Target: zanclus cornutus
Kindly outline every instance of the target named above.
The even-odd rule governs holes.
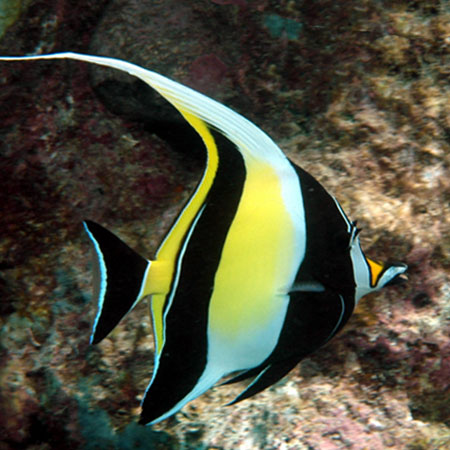
[[[94,321],[91,343],[96,344],[106,337],[126,314],[143,298],[149,295],[155,342],[155,355],[153,375],[142,402],[141,424],[151,424],[167,419],[229,374],[235,374],[229,383],[253,377],[253,381],[232,403],[253,396],[282,378],[303,358],[329,341],[347,322],[360,298],[366,294],[402,280],[407,267],[404,263],[384,264],[367,259],[361,248],[356,223],[349,220],[338,202],[312,176],[289,160],[271,138],[251,122],[227,107],[187,87],[146,69],[118,59],[72,53],[59,53],[27,57],[5,57],[1,60],[73,59],[115,68],[139,78],[156,90],[175,107],[200,136],[207,153],[206,167],[200,182],[160,246],[154,259],[149,260],[140,256],[113,234],[94,222],[86,221],[84,226],[97,254],[100,279],[97,287],[98,311]]]

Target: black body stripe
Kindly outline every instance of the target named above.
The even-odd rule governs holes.
[[[355,295],[355,283],[349,245],[350,236],[347,223],[338,208],[334,200],[315,178],[299,167],[293,164],[299,178],[304,205],[306,226],[306,247],[305,256],[295,279],[296,283],[312,281],[321,283],[325,288],[325,292],[292,292],[288,309],[279,342],[269,359],[276,362],[297,354],[299,360],[325,343],[342,328],[353,312]],[[345,307],[340,324],[336,327],[342,312],[342,296]]]
[[[351,236],[348,229],[348,224],[339,210],[334,199],[317,180],[304,170],[293,164],[299,178],[304,205],[306,225],[306,248],[305,257],[297,274],[296,282],[305,281],[318,281],[327,288],[339,293],[344,297],[347,309],[352,313],[354,305],[355,283],[349,245]]]
[[[236,213],[241,197],[246,176],[245,164],[242,156],[234,144],[218,133],[210,130],[216,142],[219,156],[218,168],[210,190],[206,197],[204,209],[187,244],[181,265],[178,283],[173,299],[165,319],[165,339],[156,376],[146,394],[143,404],[141,423],[147,423],[154,420],[169,410],[187,395],[195,385],[203,372],[207,361],[207,323],[210,300],[214,284],[214,280],[227,234]]]

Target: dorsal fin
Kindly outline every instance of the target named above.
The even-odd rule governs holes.
[[[114,58],[69,52],[21,57],[0,57],[0,60],[32,60],[55,59],[70,59],[88,62],[120,70],[140,79],[152,87],[177,108],[189,123],[197,130],[196,124],[192,120],[192,116],[197,118],[218,130],[234,143],[245,156],[257,158],[266,162],[277,165],[277,161],[284,163],[287,159],[280,149],[267,134],[247,119],[224,105],[188,87],[167,78],[159,74],[126,61]]]

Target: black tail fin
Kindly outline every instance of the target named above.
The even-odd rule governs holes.
[[[97,257],[94,284],[94,295],[98,300],[98,309],[89,343],[94,344],[99,342],[110,333],[119,322],[135,305],[141,297],[144,289],[146,277],[151,263],[139,255],[112,233],[96,223],[91,221],[84,221],[84,227],[93,244]]]

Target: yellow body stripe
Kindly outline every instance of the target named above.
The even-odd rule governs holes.
[[[163,346],[164,337],[163,310],[175,272],[176,259],[185,237],[196,215],[200,209],[212,185],[218,166],[218,154],[216,144],[206,124],[200,119],[182,110],[175,105],[183,116],[200,135],[207,149],[207,165],[202,180],[193,196],[170,231],[158,250],[155,263],[151,266],[148,274],[144,291],[144,295],[153,294],[151,303],[154,331],[156,342],[157,352],[160,353]]]
[[[254,160],[246,161],[247,177],[240,203],[235,217],[228,233],[216,275],[214,289],[209,310],[209,328],[217,338],[226,340],[229,345],[239,345],[255,326],[259,331],[266,326],[285,303],[287,290],[292,277],[292,263],[295,259],[294,238],[295,232],[294,225],[282,199],[281,184],[279,177],[271,165]]]

